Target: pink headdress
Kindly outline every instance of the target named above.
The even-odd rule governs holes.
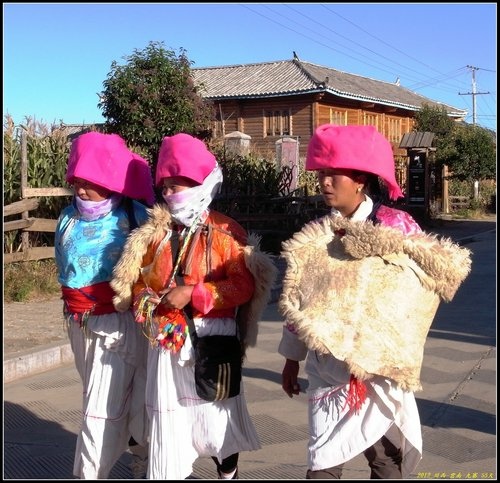
[[[394,200],[404,196],[395,179],[395,168],[392,147],[388,140],[372,126],[339,126],[327,124],[318,127],[311,139],[307,149],[306,170],[316,170],[334,168],[355,170],[374,174],[380,177],[387,185],[390,198]]]
[[[104,134],[97,132],[90,132],[79,136],[73,142],[70,152],[66,177],[66,181],[72,184],[75,177],[81,178],[115,192],[137,200],[142,200],[151,206],[155,200],[151,170],[146,160],[128,149],[124,140],[118,134]]]
[[[188,178],[201,185],[206,177],[213,171],[217,164],[215,156],[209,151],[204,142],[185,133],[178,134],[164,138],[160,147],[158,163],[156,169],[155,183],[158,187],[164,178],[179,176]]]

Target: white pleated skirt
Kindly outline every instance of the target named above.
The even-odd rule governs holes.
[[[403,478],[407,478],[416,467],[422,458],[422,440],[420,420],[414,394],[398,388],[394,382],[381,376],[372,377],[366,381],[367,397],[360,410],[356,413],[346,405],[349,383],[331,385],[334,381],[331,377],[340,364],[332,357],[324,356],[319,358],[309,353],[307,368],[311,384],[308,390],[308,408],[310,435],[308,450],[308,467],[314,470],[329,468],[349,461],[375,443],[394,425],[400,430],[390,432],[397,436],[391,443],[401,448],[403,458],[401,468]]]
[[[219,461],[237,452],[257,450],[261,447],[255,428],[249,414],[243,390],[243,382],[239,396],[222,401],[208,402],[197,397],[194,380],[194,367],[192,363],[192,346],[189,336],[181,351],[176,354],[154,347],[149,350],[147,371],[146,404],[150,422],[150,442],[148,479],[184,479],[192,473],[195,460],[201,456],[216,457]]]
[[[85,330],[70,318],[66,317],[67,331],[74,356],[75,364],[83,383],[82,426],[77,439],[73,472],[75,476],[81,479],[107,479],[113,466],[127,448],[130,435],[141,445],[147,444],[148,430],[148,420],[145,404],[147,349],[147,341],[142,333],[141,327],[135,322],[131,311],[126,312],[89,316]]]

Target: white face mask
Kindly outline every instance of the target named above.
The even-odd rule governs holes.
[[[218,192],[223,179],[222,172],[218,164],[204,181],[202,185],[192,187],[170,195],[162,195],[168,206],[174,221],[189,228],[202,212],[206,210]]]
[[[101,201],[82,200],[79,196],[75,196],[75,202],[82,219],[88,221],[93,221],[109,213],[119,205],[122,199],[122,196],[118,194],[113,194],[113,195]]]

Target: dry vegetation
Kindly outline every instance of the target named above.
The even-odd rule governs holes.
[[[4,303],[42,300],[55,297],[60,294],[60,286],[57,279],[57,270],[54,258],[46,260],[34,261],[12,263],[4,265]]]

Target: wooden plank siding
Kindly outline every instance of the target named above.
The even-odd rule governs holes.
[[[307,99],[297,98],[288,96],[269,99],[246,99],[239,102],[223,100],[217,101],[216,108],[218,119],[214,124],[214,137],[219,141],[223,142],[223,136],[237,130],[251,136],[251,151],[267,156],[270,152],[275,157],[275,144],[283,136],[268,136],[265,131],[265,116],[267,111],[282,111],[286,110],[290,112],[291,132],[292,137],[300,136],[300,155],[305,157],[304,133],[307,133],[306,142],[308,142],[312,131],[311,112],[311,106]],[[220,119],[221,113],[225,122],[221,123]],[[234,119],[238,116],[239,122]]]
[[[290,136],[299,139],[299,157],[305,159],[308,144],[315,128],[323,124],[332,123],[350,125],[374,125],[393,145],[395,155],[406,156],[406,150],[399,149],[399,143],[403,135],[413,129],[414,120],[406,113],[400,112],[395,108],[390,108],[374,104],[361,103],[357,101],[348,102],[344,99],[339,100],[335,96],[311,94],[298,96],[282,96],[271,98],[243,99],[238,101],[232,100],[218,100],[216,104],[217,119],[214,123],[213,130],[213,137],[222,143],[225,135],[235,131],[243,132],[251,137],[251,151],[265,155],[274,154],[276,142],[283,137],[279,135],[269,136],[266,132],[266,113],[270,111],[288,111],[290,115]]]
[[[251,137],[250,151],[268,159],[274,159],[276,155],[276,144],[283,136],[269,136],[266,132],[266,113],[270,111],[288,111],[290,115],[290,136],[299,140],[299,157],[304,164],[309,142],[316,127],[329,123],[351,125],[374,125],[392,144],[395,157],[396,179],[404,191],[407,181],[407,151],[398,147],[404,134],[412,131],[414,122],[408,111],[376,104],[344,99],[325,93],[315,94],[232,100],[218,100],[216,104],[219,119],[214,124],[214,138],[219,142],[223,142],[224,136],[234,131],[240,131]],[[225,122],[220,122],[221,117]]]

